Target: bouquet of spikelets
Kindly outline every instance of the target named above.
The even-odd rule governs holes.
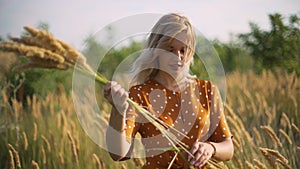
[[[28,69],[38,68],[47,69],[57,69],[59,70],[76,69],[85,74],[94,78],[99,83],[104,85],[109,81],[103,76],[99,73],[94,71],[86,62],[85,58],[80,52],[70,45],[63,41],[55,38],[48,32],[44,30],[40,30],[25,26],[24,28],[28,34],[23,36],[19,38],[15,37],[10,37],[10,41],[0,43],[0,50],[17,53],[16,54],[21,56],[25,56],[28,62],[24,63],[25,64],[15,66],[13,70],[22,71]],[[144,117],[156,127],[158,128],[168,141],[172,144],[172,148],[166,148],[166,150],[172,150],[177,151],[177,154],[181,155],[184,160],[188,163],[188,162],[180,151],[184,151],[193,156],[188,150],[188,146],[178,139],[173,132],[180,134],[187,138],[187,136],[161,120],[145,109],[140,106],[136,103],[130,99],[127,99],[127,102],[140,112]],[[168,128],[172,129],[173,133],[172,131],[166,129]],[[168,166],[171,167],[172,163]],[[177,157],[175,155],[174,159]],[[191,169],[193,167],[190,165]]]

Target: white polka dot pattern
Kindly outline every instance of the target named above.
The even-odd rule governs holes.
[[[208,140],[217,142],[225,138],[231,137],[223,112],[223,105],[218,92],[217,88],[208,81],[194,79],[183,91],[179,92],[172,91],[166,88],[154,80],[148,80],[145,84],[135,86],[130,88],[130,98],[134,101],[140,104],[169,125],[182,132],[181,134],[176,132],[176,136],[186,144],[191,147],[196,140],[200,140],[204,141]],[[127,114],[128,117],[134,117],[126,121],[126,135],[133,138],[138,131],[144,139],[142,140],[145,147],[147,156],[145,166],[150,169],[155,168],[166,168],[174,156],[174,152],[170,151],[154,151],[153,148],[164,147],[169,147],[173,145],[161,134],[159,130],[150,123],[144,120],[142,116],[132,108]],[[176,158],[175,162],[178,166],[184,163],[181,158]],[[182,134],[185,134],[189,138],[185,138]]]

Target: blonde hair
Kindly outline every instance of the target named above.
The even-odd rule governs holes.
[[[193,62],[193,58],[196,40],[195,33],[193,28],[188,18],[182,15],[176,13],[173,13],[162,16],[157,22],[152,29],[144,47],[144,48],[139,56],[133,63],[132,68],[130,73],[133,78],[132,80],[132,84],[140,84],[146,81],[155,77],[159,70],[159,65],[157,57],[155,54],[155,49],[165,49],[168,44],[180,33],[184,31],[188,35],[188,40],[186,43],[187,48],[186,55],[184,62],[186,67],[186,72],[187,76],[191,76],[189,73],[189,67]]]

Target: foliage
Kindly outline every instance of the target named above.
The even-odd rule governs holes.
[[[134,41],[130,41],[129,45],[127,46],[122,46],[119,48],[112,48],[108,49],[105,45],[98,42],[97,41],[94,36],[89,36],[85,41],[85,49],[83,50],[83,54],[87,57],[87,61],[91,66],[97,68],[98,72],[102,74],[106,77],[110,79],[115,71],[115,70],[122,61],[134,53],[140,51],[142,48],[143,42]]]
[[[253,60],[248,51],[240,44],[236,42],[223,43],[217,40],[213,42],[213,45],[219,56],[221,60],[223,65],[226,72],[231,72],[237,70],[243,71],[247,71],[251,69],[253,65]]]
[[[250,23],[251,32],[238,35],[247,48],[249,48],[254,59],[256,68],[260,70],[264,68],[270,69],[274,69],[276,67],[280,67],[291,71],[295,70],[299,75],[300,73],[300,24],[300,19],[298,15],[290,15],[288,19],[288,23],[285,23],[285,18],[280,14],[277,13],[269,15],[269,17],[271,28],[269,31],[261,29],[258,25],[254,23]]]

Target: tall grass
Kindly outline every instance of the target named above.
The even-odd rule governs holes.
[[[261,75],[257,75],[252,72],[245,73],[235,72],[227,76],[228,93],[227,97],[226,110],[228,121],[234,136],[235,151],[235,155],[232,161],[225,163],[231,168],[293,168],[300,166],[300,153],[299,149],[300,141],[300,133],[298,132],[300,121],[300,110],[298,106],[300,102],[300,81],[295,73],[288,73],[282,70],[278,70],[275,72],[263,71]]]
[[[296,74],[283,71],[278,71],[274,73],[266,71],[259,75],[251,72],[245,73],[235,72],[231,74],[227,75],[227,94],[225,110],[231,130],[234,136],[235,155],[231,161],[225,163],[225,167],[242,169],[255,168],[297,168],[300,164],[300,122],[299,118],[300,113],[298,105],[300,104],[300,83]],[[73,108],[72,95],[68,96],[62,87],[59,93],[50,92],[44,99],[37,94],[30,98],[27,98],[27,107],[23,107],[22,104],[13,99],[9,100],[3,91],[0,102],[1,121],[0,119],[0,168],[109,168],[139,168],[143,164],[143,160],[134,159],[122,162],[115,162],[111,160],[107,152],[96,145],[87,135],[82,129]],[[98,96],[98,100],[102,113],[100,116],[107,120],[110,112],[110,106],[102,98]],[[104,132],[102,126],[99,123],[99,132]]]
[[[23,107],[22,104],[17,102],[13,99],[11,105],[3,91],[0,104],[1,119],[0,134],[0,168],[75,168],[121,168],[122,166],[126,168],[135,168],[135,163],[132,159],[126,162],[114,163],[110,158],[107,152],[102,149],[90,139],[82,129],[73,108],[73,104],[71,96],[67,96],[63,89],[58,93],[49,93],[45,98],[35,95],[31,98],[27,98],[27,108]],[[104,108],[105,112],[109,112],[109,106],[104,101],[102,109]],[[100,128],[99,132],[103,132]]]

